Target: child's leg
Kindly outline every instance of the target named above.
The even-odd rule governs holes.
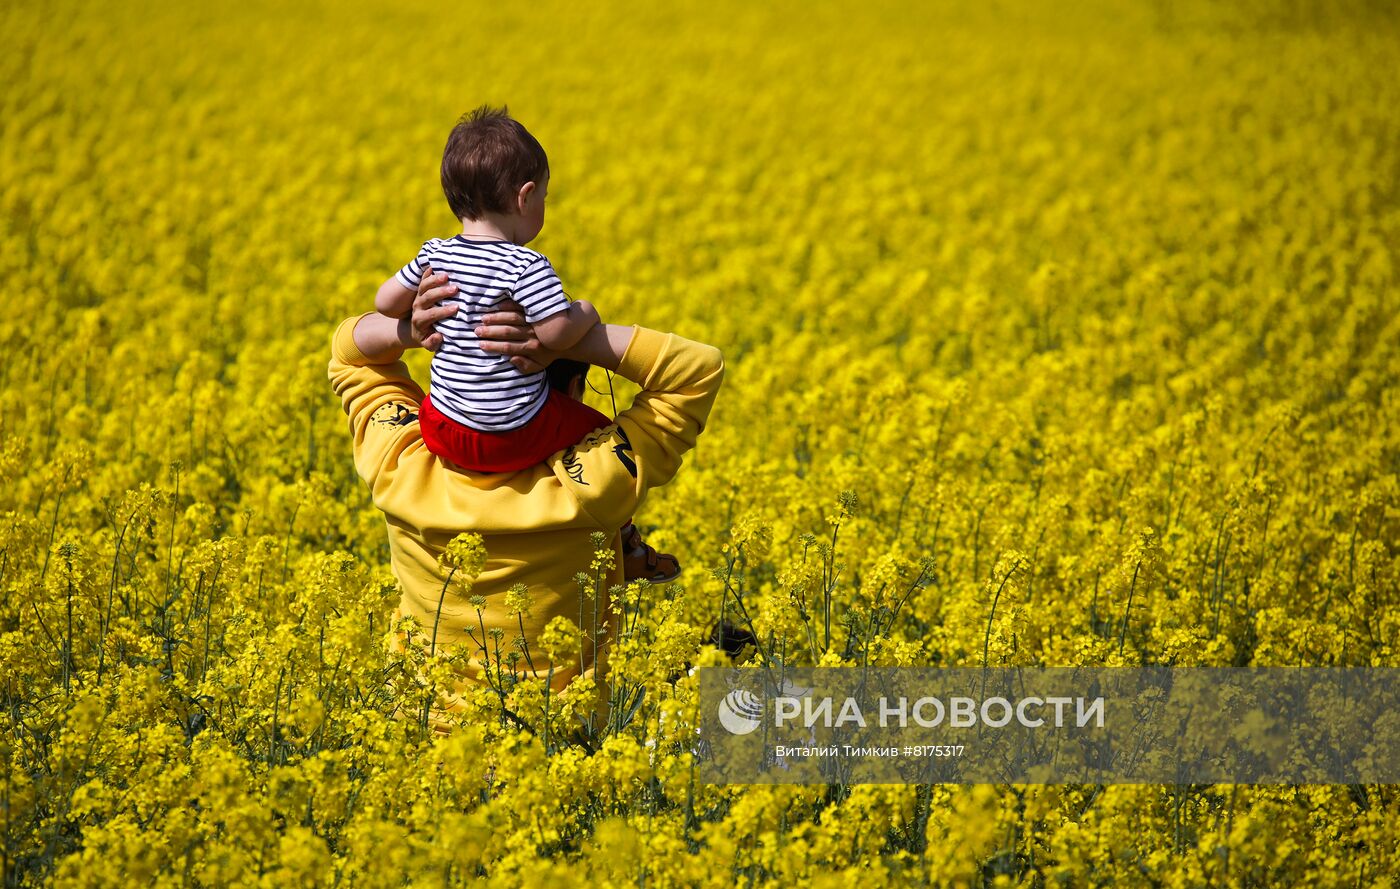
[[[495,470],[490,465],[490,455],[485,447],[489,433],[483,433],[460,424],[437,410],[428,393],[420,404],[419,417],[420,433],[426,447],[431,453],[464,469],[483,472]]]
[[[561,449],[577,444],[589,434],[613,424],[614,420],[599,411],[556,390],[551,390],[548,400],[536,417],[541,423],[540,436],[548,440],[543,445],[553,449],[546,454],[546,458]]]
[[[517,471],[545,461],[559,450],[577,443],[593,431],[613,422],[601,413],[552,390],[544,405],[528,423],[516,429],[500,432],[484,432],[462,425],[443,414],[432,405],[430,396],[426,396],[420,408],[420,431],[425,444],[430,452],[464,469],[479,472],[504,472]]]

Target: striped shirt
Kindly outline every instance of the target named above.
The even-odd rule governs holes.
[[[523,246],[504,241],[469,240],[460,235],[445,239],[429,239],[416,256],[395,275],[400,284],[417,291],[425,264],[437,272],[445,272],[459,290],[442,304],[461,303],[459,313],[436,324],[444,342],[430,362],[431,403],[445,416],[477,431],[497,432],[519,428],[533,418],[549,395],[545,373],[523,374],[505,356],[480,350],[474,330],[502,298],[510,297],[523,306],[527,322],[532,323],[567,309],[570,303],[548,258]]]

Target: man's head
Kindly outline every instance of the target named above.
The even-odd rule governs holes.
[[[532,239],[542,227],[549,172],[547,157],[541,145],[523,126],[508,115],[506,108],[495,109],[484,105],[461,117],[449,136],[442,159],[441,178],[445,196],[455,216],[463,220],[478,220],[490,214],[517,218],[522,245]]]
[[[582,400],[585,389],[587,374],[590,368],[590,364],[570,359],[561,358],[553,361],[546,369],[546,377],[549,385],[576,400]]]

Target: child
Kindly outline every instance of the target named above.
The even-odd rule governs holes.
[[[379,288],[375,308],[384,315],[400,319],[410,311],[425,268],[447,273],[463,309],[436,326],[444,338],[430,365],[430,396],[423,399],[419,416],[421,434],[429,451],[472,472],[511,472],[536,464],[613,421],[547,384],[546,373],[522,374],[503,356],[479,349],[474,330],[502,298],[518,301],[542,346],[560,352],[576,344],[600,319],[592,304],[582,300],[570,302],[548,259],[525,246],[542,230],[549,177],[548,159],[538,141],[505,111],[483,106],[463,117],[450,134],[442,161],[441,180],[450,207],[462,222],[462,234],[425,242],[417,256]],[[646,545],[630,520],[622,529],[625,578],[665,582],[679,575],[679,561]]]

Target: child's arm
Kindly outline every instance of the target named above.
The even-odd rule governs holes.
[[[385,281],[378,290],[375,300],[375,308],[379,313],[392,318],[403,318],[410,313],[417,291],[406,288],[395,276]]]
[[[585,300],[578,300],[571,303],[566,310],[558,312],[534,322],[533,327],[536,337],[545,348],[557,351],[565,350],[575,345],[595,325],[601,322],[599,314],[592,304]]]
[[[410,315],[413,303],[425,274],[431,274],[431,260],[436,250],[442,243],[441,239],[433,238],[423,243],[417,255],[381,285],[376,294],[375,307],[379,313],[392,318],[402,318]]]

